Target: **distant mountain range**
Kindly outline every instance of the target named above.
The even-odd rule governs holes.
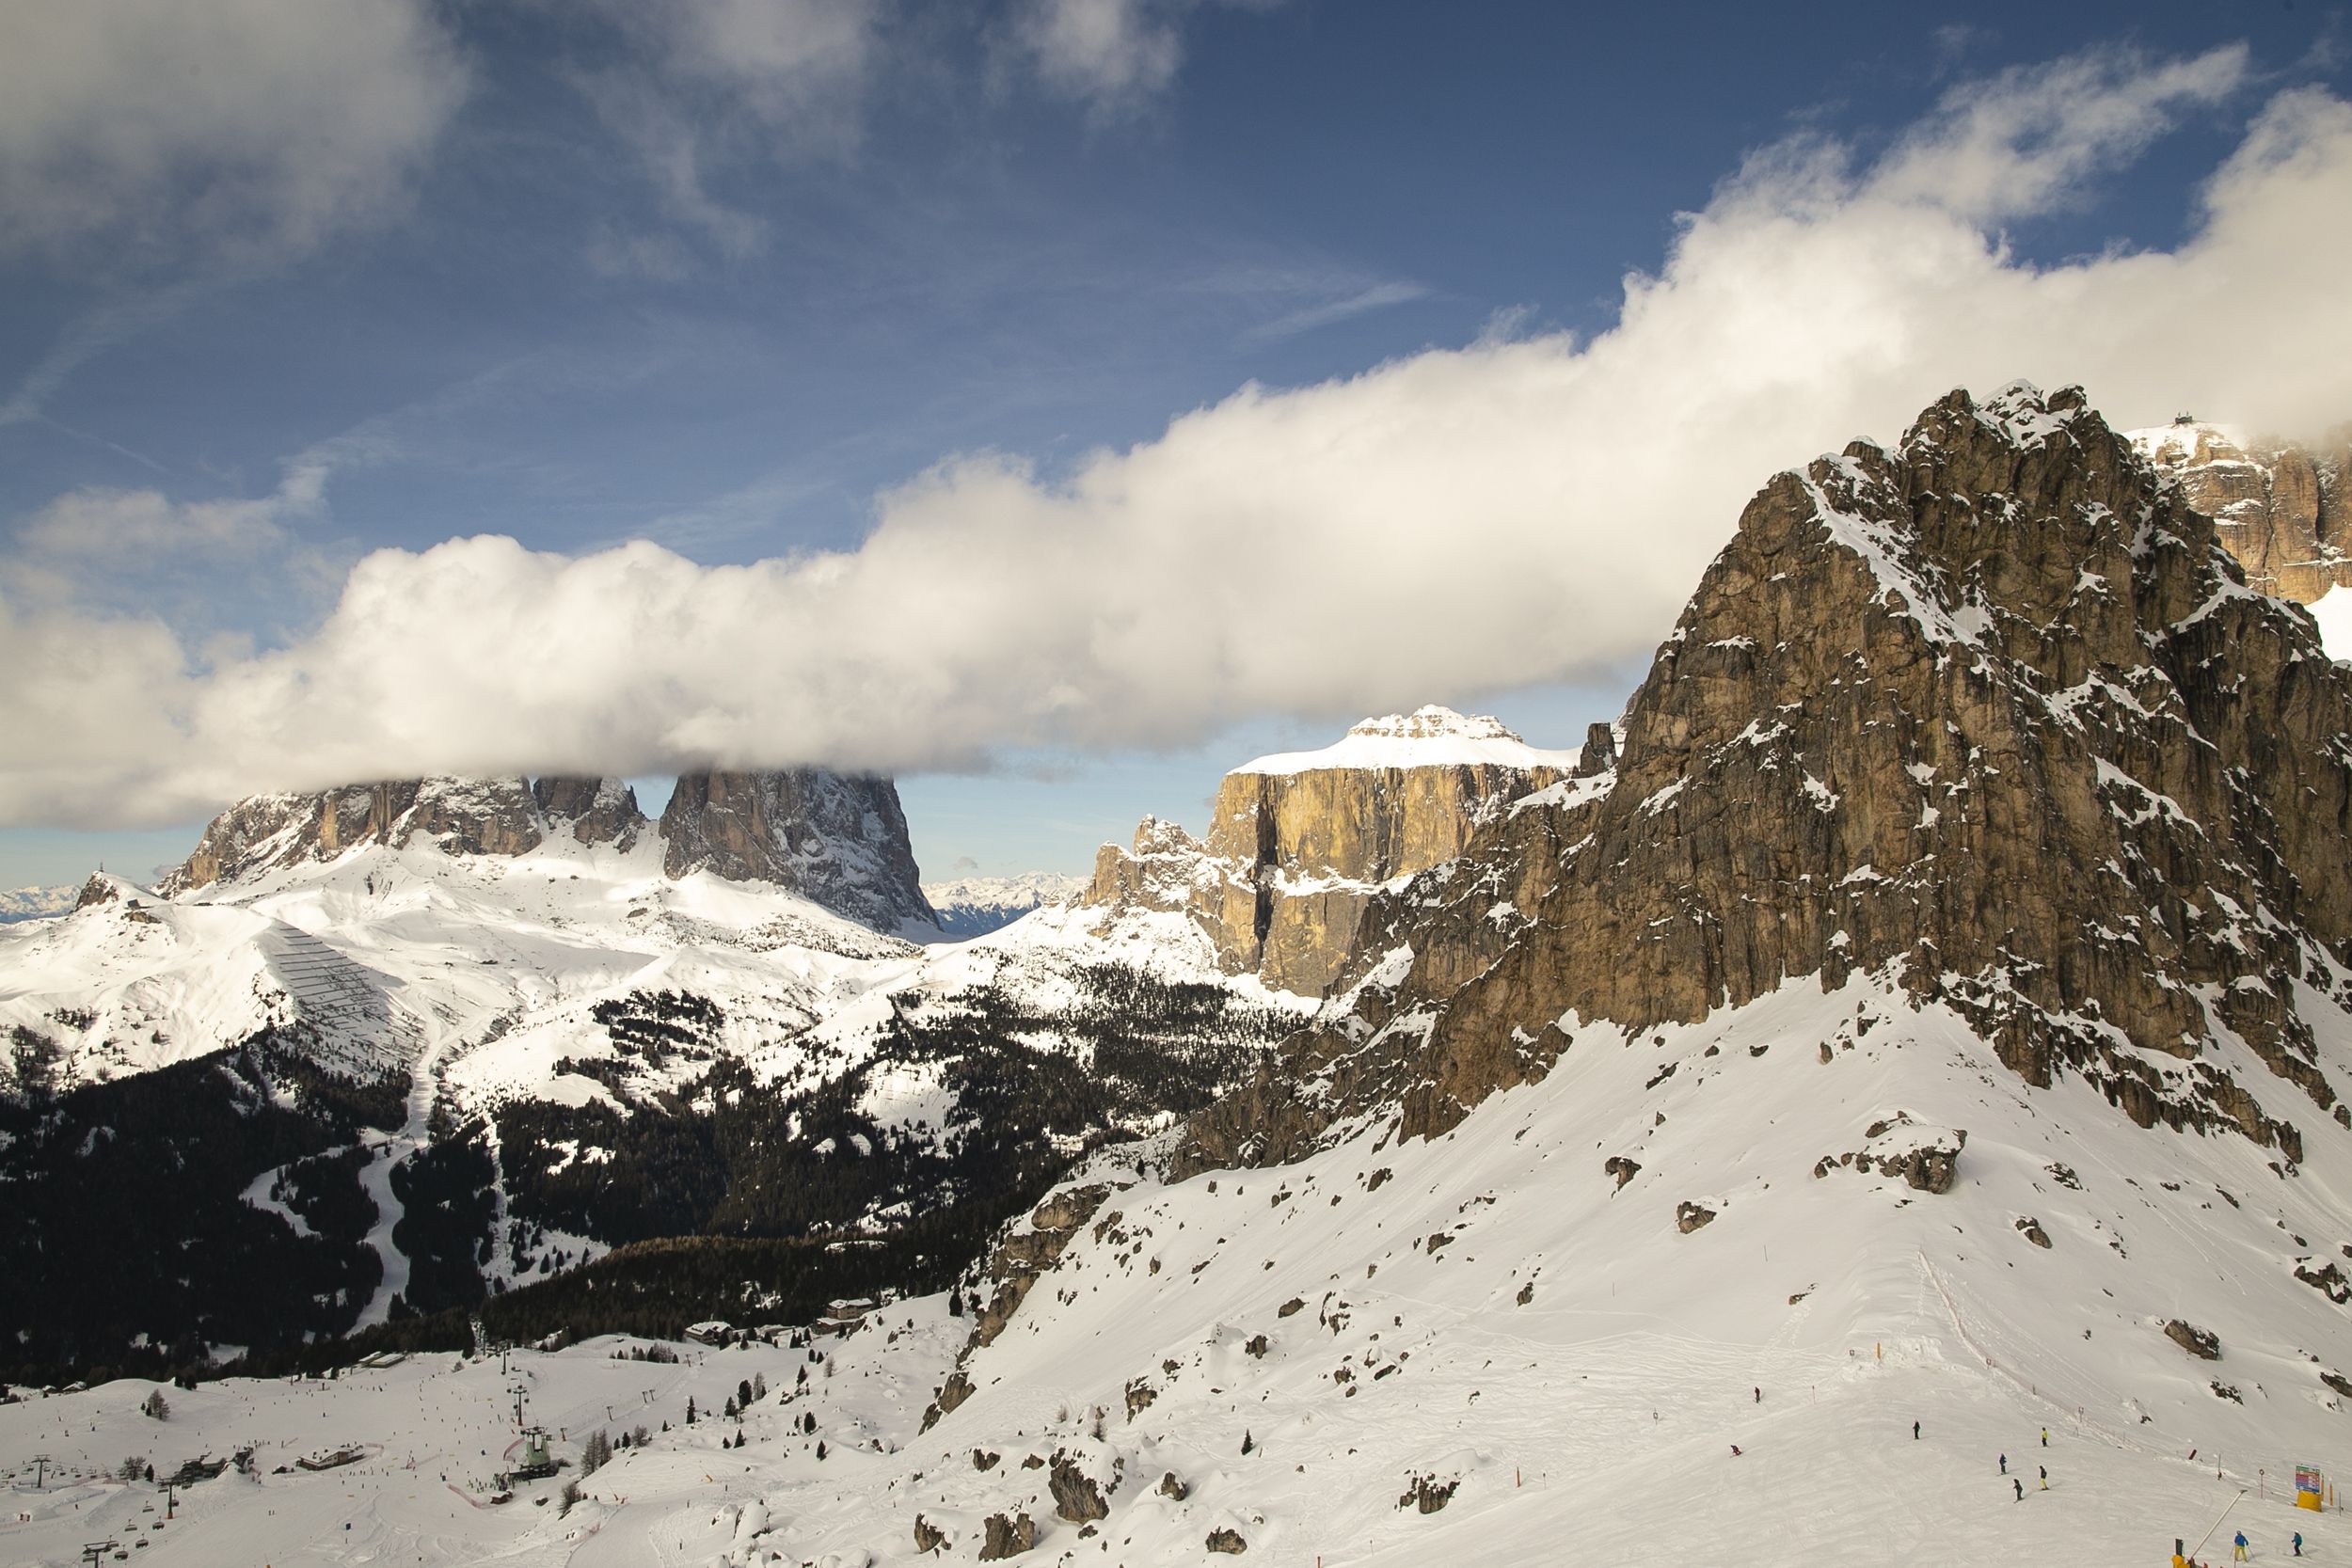
[[[922,890],[937,915],[941,930],[949,941],[962,941],[996,930],[1045,905],[1069,901],[1084,892],[1088,881],[1082,877],[1044,872],[1032,872],[1006,877],[970,877],[923,884]]]
[[[76,890],[70,886],[28,886],[11,890],[0,890],[0,924],[48,917],[66,912],[72,907]]]

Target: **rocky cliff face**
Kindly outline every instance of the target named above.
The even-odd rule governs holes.
[[[1229,971],[1255,971],[1270,987],[1313,996],[1326,991],[1355,942],[1361,914],[1384,886],[1454,858],[1477,825],[1504,802],[1563,778],[1579,764],[1578,753],[1536,751],[1495,721],[1427,706],[1413,714],[1366,720],[1329,749],[1260,758],[1227,775],[1219,788],[1205,846],[1174,825],[1147,817],[1130,852],[1104,845],[1086,901],[1185,911],[1209,933]]]
[[[397,848],[430,841],[451,854],[513,856],[527,853],[560,831],[587,843],[612,842],[626,850],[645,824],[631,791],[617,780],[541,780],[536,787],[520,779],[432,778],[349,786],[315,794],[275,794],[247,798],[212,820],[190,859],[157,883],[166,896],[335,858],[357,846],[374,844]]]
[[[333,857],[361,843],[389,843],[394,827],[416,802],[420,785],[417,780],[348,786],[316,794],[271,794],[246,798],[214,818],[188,861],[159,881],[157,890],[169,895]]]
[[[538,780],[433,778],[359,785],[310,795],[266,795],[241,800],[210,823],[194,855],[157,884],[167,896],[334,858],[361,844],[401,847],[428,842],[453,855],[516,857],[551,841],[631,850],[648,826],[632,790],[619,779],[548,776]],[[773,881],[834,911],[884,932],[937,925],[922,894],[902,811],[890,780],[803,769],[787,772],[699,774],[681,778],[660,824],[666,873],[675,879],[706,869],[729,879]]]
[[[1542,1076],[1585,1030],[1692,1022],[1808,975],[1828,990],[1857,970],[1961,1010],[2026,1085],[2078,1073],[2136,1122],[2233,1131],[2298,1160],[2298,1117],[2351,1118],[2316,1060],[2308,1015],[2352,1006],[2352,676],[2324,657],[2306,611],[2251,591],[2211,522],[2068,389],[2048,398],[2020,387],[1981,407],[1959,391],[1929,409],[1894,451],[1865,442],[1774,480],[1751,502],[1628,709],[1614,770],[1553,784],[1482,825],[1461,857],[1369,911],[1344,990],[1257,1083],[1192,1124],[1186,1161],[1199,1164],[1285,1160],[1348,1117],[1396,1111],[1406,1136],[1441,1132],[1494,1090]]]
[[[2342,427],[2315,448],[2261,439],[2242,439],[2214,425],[2185,420],[2173,425],[2129,433],[2129,440],[2157,469],[2177,482],[2190,506],[2213,518],[2220,540],[2244,566],[2249,586],[2308,605],[2337,586],[2352,586],[2352,426]]]
[[[624,852],[633,847],[646,823],[632,788],[617,778],[542,777],[532,783],[532,798],[550,824],[566,825],[575,841],[590,845],[609,843]]]
[[[853,920],[886,932],[938,927],[935,915],[923,894],[896,786],[888,778],[805,768],[773,772],[697,774],[680,778],[660,821],[667,874],[675,879],[704,869],[729,879],[772,881]]]

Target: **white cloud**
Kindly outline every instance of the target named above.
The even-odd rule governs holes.
[[[287,464],[278,489],[267,497],[175,501],[158,489],[86,486],[62,495],[10,530],[10,549],[0,560],[0,596],[63,612],[98,606],[175,606],[185,623],[210,626],[241,587],[248,592],[257,576],[266,580],[266,593],[285,609],[332,602],[339,585],[328,575],[328,560],[299,530],[326,516],[325,490],[337,454],[322,447]]]
[[[1029,0],[1016,14],[1015,34],[1045,83],[1104,107],[1155,95],[1171,82],[1182,58],[1182,42],[1172,17],[1181,6],[1155,0]]]
[[[181,260],[191,247],[244,264],[271,264],[309,249],[343,227],[375,220],[404,198],[410,178],[468,91],[468,71],[426,0],[10,0],[0,55],[0,251]]]
[[[1048,475],[1013,457],[958,458],[880,499],[874,531],[857,550],[707,569],[645,542],[570,560],[486,537],[363,559],[317,631],[283,649],[197,667],[158,626],[0,605],[0,668],[40,673],[0,685],[0,733],[47,740],[0,756],[0,822],[171,820],[250,788],[451,769],[660,770],[803,761],[909,770],[967,764],[1007,744],[1107,748],[1187,743],[1248,714],[1348,715],[1555,680],[1597,678],[1647,654],[1765,477],[1861,433],[1885,437],[1950,386],[2081,380],[2119,423],[2160,421],[2180,407],[2287,434],[2312,433],[2352,411],[2352,298],[2340,275],[2352,245],[2352,106],[2314,88],[2273,97],[2202,191],[2200,226],[2178,248],[2027,266],[1997,238],[2001,224],[2067,199],[2243,69],[2228,52],[2188,63],[2072,62],[1963,90],[1876,163],[1815,141],[1757,157],[1681,227],[1661,270],[1629,277],[1619,324],[1593,340],[1495,335],[1295,391],[1250,388],[1175,420],[1159,438]]]
[[[1045,86],[1088,103],[1098,114],[1114,116],[1149,104],[1171,84],[1184,60],[1183,23],[1187,13],[1197,10],[1207,0],[1020,0],[1010,17],[1010,38]],[[1227,4],[1264,8],[1281,0],[1225,0]]]
[[[670,218],[698,230],[722,255],[737,259],[758,251],[767,240],[767,224],[712,193],[712,172],[737,159],[839,154],[861,139],[863,101],[877,57],[887,0],[680,0],[655,6],[637,0],[603,0],[598,8],[629,46],[624,62],[573,72],[573,80],[612,132],[631,150],[652,182]],[[685,270],[683,252],[645,239],[622,239],[607,234],[591,243],[591,265],[607,274],[674,277]]]

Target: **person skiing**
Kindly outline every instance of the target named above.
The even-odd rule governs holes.
[[[2048,1490],[2048,1483],[2046,1466],[2038,1466],[2040,1474],[2040,1489]]]
[[[1915,1441],[1918,1440],[1920,1436],[1920,1423],[1916,1420],[1914,1421],[1914,1435]]]
[[[1742,1451],[1737,1443],[1730,1445],[1730,1452],[1733,1457],[1740,1457]]]
[[[2048,1448],[2048,1433],[2046,1425],[2041,1429],[2041,1446]]]
[[[2015,1499],[2018,1503],[2022,1503],[2023,1496],[2022,1479],[2012,1477],[2012,1483],[2015,1490]]]
[[[2243,1561],[2249,1560],[2248,1550],[2248,1540],[2242,1529],[2234,1535],[2233,1561]]]
[[[1761,1396],[1759,1385],[1754,1388],[1754,1397],[1755,1402],[1760,1404]]]
[[[2008,1475],[2007,1466],[2006,1455],[2004,1451],[1999,1457],[1999,1464],[2000,1473],[2004,1476]]]
[[[2299,1531],[2294,1534],[2292,1538],[2293,1555],[2298,1558],[2302,1555],[2302,1538]]]

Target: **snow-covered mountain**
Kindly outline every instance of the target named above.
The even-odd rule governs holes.
[[[1180,1561],[1229,1530],[1251,1549],[1391,1562],[1548,1557],[1564,1543],[1644,1561],[1837,1562],[1998,1555],[2025,1530],[1997,1458],[2024,1475],[2037,1548],[2067,1561],[2159,1560],[2259,1481],[2249,1529],[2321,1528],[2278,1500],[2293,1464],[2339,1447],[2352,1390],[2352,1132],[2338,1086],[2352,1082],[2352,676],[2324,658],[2300,613],[2249,591],[2213,531],[2090,412],[2080,393],[2014,389],[1986,405],[1947,398],[1891,451],[1862,442],[1762,491],[1628,707],[1613,768],[1526,797],[1370,914],[1346,983],[1245,1095],[1221,1100],[1142,1166],[1098,1161],[993,1256],[981,1317],[923,1439],[893,1469],[903,1529],[917,1513],[962,1549],[1027,1517],[1043,1550],[1065,1551],[1100,1497],[1104,1534],[1138,1561]],[[807,1553],[886,1541],[882,1528],[843,1516],[793,1541]],[[972,1449],[1044,1454],[1043,1473],[956,1465]]]
[[[0,925],[62,914],[72,908],[76,889],[70,886],[28,886],[0,891]]]
[[[0,933],[0,1028],[18,1043],[1,1070],[0,1177],[32,1194],[0,1266],[0,1310],[29,1365],[110,1362],[125,1346],[273,1344],[454,1306],[650,1238],[723,1233],[782,1240],[847,1230],[936,1253],[975,1240],[1095,1141],[1152,1132],[1238,1082],[1302,1005],[1221,972],[1204,938],[1142,918],[1053,918],[930,955],[895,932],[937,934],[888,782],[713,775],[649,824],[616,781],[428,780],[240,801],[158,891],[95,876],[72,914]],[[215,1238],[202,1267],[158,1290],[142,1259],[75,1220],[97,1212],[175,1215],[183,1233]],[[296,1292],[283,1305],[212,1261],[235,1250]],[[54,1310],[79,1291],[95,1310]]]
[[[923,892],[938,917],[941,931],[948,941],[962,941],[996,930],[1046,905],[1068,901],[1085,892],[1087,879],[1064,874],[1031,872],[1009,877],[970,877],[923,884]]]
[[[1252,1084],[1157,1133],[1094,1150],[946,1294],[883,1303],[791,1386],[762,1349],[639,1372],[605,1340],[520,1365],[576,1448],[619,1387],[665,1418],[758,1370],[771,1386],[741,1421],[658,1432],[596,1475],[575,1509],[491,1509],[416,1485],[405,1457],[497,1451],[480,1365],[424,1358],[312,1397],[270,1382],[213,1385],[187,1398],[188,1443],[295,1442],[316,1408],[371,1422],[387,1447],[346,1471],[199,1487],[189,1534],[332,1553],[349,1518],[423,1561],[1199,1561],[1217,1554],[1361,1564],[1599,1560],[1820,1568],[1916,1560],[2161,1561],[2222,1518],[2265,1559],[2352,1553],[2342,1516],[2292,1506],[2297,1465],[2331,1470],[2352,1417],[2352,674],[2323,657],[2298,611],[2249,591],[2211,529],[2069,392],[2015,389],[1981,405],[1955,394],[1888,451],[1862,443],[1764,488],[1611,735],[1609,762],[1484,811],[1458,854],[1377,896],[1342,983]],[[928,1080],[878,1040],[898,1028],[949,1028],[1010,993],[1041,1019],[1072,956],[1125,946],[1168,975],[1203,973],[1215,945],[1189,912],[1127,903],[1051,909],[866,990],[806,1037],[872,1064],[856,1095],[912,1128],[942,1117]],[[138,1450],[140,1386],[0,1411],[0,1460],[62,1452],[87,1469]],[[54,1557],[128,1508],[100,1482],[81,1480],[22,1537]]]

